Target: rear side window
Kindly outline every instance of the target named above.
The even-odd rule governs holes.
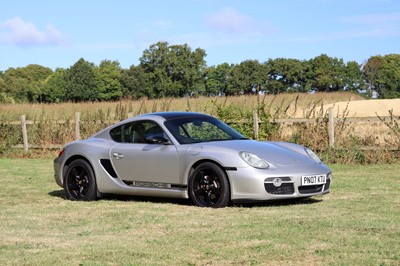
[[[110,131],[110,136],[114,141],[119,142],[123,142],[123,136],[122,138],[123,132],[122,134],[123,128],[124,125],[121,126],[119,126],[115,128]]]

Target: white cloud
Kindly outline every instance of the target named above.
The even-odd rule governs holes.
[[[244,33],[250,30],[253,30],[253,25],[254,23],[250,17],[246,15],[242,14],[231,8],[226,8],[218,13],[206,18],[206,24],[212,29],[219,31],[227,32],[232,33]]]
[[[267,23],[260,24],[251,17],[243,13],[239,12],[232,8],[224,8],[223,10],[213,15],[206,17],[205,20],[206,25],[214,32],[219,33],[234,35],[259,35],[273,31],[272,27]]]
[[[64,35],[59,32],[53,25],[49,24],[46,27],[44,31],[38,30],[34,24],[30,22],[25,22],[22,18],[16,17],[3,22],[5,23],[0,23],[0,43],[9,43],[14,44],[18,46],[24,47],[39,46],[55,46],[62,45],[65,41]]]

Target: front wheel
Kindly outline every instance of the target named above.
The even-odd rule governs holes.
[[[230,198],[230,188],[228,180],[226,174],[220,167],[213,163],[205,162],[196,167],[190,176],[189,183],[189,193],[191,198],[195,205],[202,207],[207,207],[220,208],[225,207],[229,204]]]
[[[97,188],[96,183],[95,176],[91,167],[89,163],[82,159],[78,159],[70,163],[66,172],[64,179],[64,189],[67,199],[78,201],[91,201],[96,199],[97,195]]]

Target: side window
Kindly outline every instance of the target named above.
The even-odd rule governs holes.
[[[129,123],[119,126],[115,128],[110,131],[110,135],[113,140],[117,142],[126,143],[146,143],[146,138],[150,137],[159,136],[167,139],[166,135],[160,126],[156,123],[148,120],[142,121],[137,121]]]
[[[131,130],[131,137],[129,142],[134,143],[146,143],[145,129],[145,125],[144,122],[140,121],[141,122],[136,122],[132,123]]]

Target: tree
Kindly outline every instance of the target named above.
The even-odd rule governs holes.
[[[122,70],[118,61],[103,60],[100,64],[98,68],[95,69],[99,72],[96,76],[98,77],[98,87],[99,91],[98,98],[101,100],[115,100],[121,98],[123,95],[122,86],[120,82]]]
[[[57,68],[55,72],[51,75],[43,82],[43,86],[42,93],[40,97],[42,102],[51,102],[55,103],[62,102],[66,100],[67,82],[67,70],[66,70],[62,68]]]
[[[1,71],[0,74],[0,103],[13,103],[14,101],[14,99],[10,96],[7,94],[6,89],[6,84],[1,76]]]
[[[228,63],[225,63],[218,65],[215,67],[213,66],[206,69],[205,88],[205,93],[212,96],[217,95],[225,95],[227,91],[228,83],[229,77],[230,79],[230,74],[231,68]]]
[[[248,94],[257,93],[265,89],[266,81],[268,74],[268,72],[265,65],[260,64],[257,60],[247,60],[237,65],[234,65],[231,70],[231,75],[228,84],[227,88],[226,95],[231,95]]]
[[[383,56],[374,56],[369,58],[362,71],[370,90],[375,90],[378,94],[378,98],[396,98],[400,97],[400,54],[390,54]]]
[[[171,75],[171,71],[168,66],[170,60],[168,57],[168,50],[169,50],[167,42],[158,42],[158,43],[151,45],[150,48],[145,50],[140,60],[140,66],[143,70],[149,80],[151,81],[153,94],[157,97],[163,97],[167,96],[172,90],[173,84],[169,77]]]
[[[358,63],[354,61],[349,61],[351,62],[347,62],[347,63],[344,70],[343,81],[343,88],[344,90],[348,90],[356,92],[358,92],[364,89],[365,87],[365,82],[362,76],[361,67]]]
[[[155,96],[153,93],[152,87],[149,83],[148,79],[148,75],[146,75],[141,67],[137,67],[133,65],[128,69],[123,69],[121,74],[120,81],[123,91],[123,97],[131,97],[135,99],[139,99],[143,97],[154,98]]]
[[[151,45],[150,48],[145,50],[140,60],[140,65],[153,87],[152,89],[156,97],[166,97],[164,96],[180,97],[187,95],[198,94],[204,91],[203,73],[206,66],[204,58],[206,54],[204,50],[198,48],[193,52],[187,44],[169,46],[168,42],[158,42],[158,43]]]
[[[4,72],[3,77],[3,81],[5,82],[5,86],[4,90],[6,94],[10,96],[17,101],[21,102],[26,101],[33,102],[40,101],[39,97],[41,94],[42,86],[42,82],[49,76],[54,72],[50,69],[39,65],[32,64],[25,67],[17,68],[10,68]]]
[[[174,46],[175,51],[174,51],[177,56],[177,62],[181,63],[178,69],[178,77],[177,81],[181,81],[183,86],[183,90],[181,90],[179,96],[191,95],[192,96],[203,94],[205,93],[205,86],[204,81],[206,65],[204,58],[206,54],[204,50],[199,48],[196,49],[192,52],[190,47],[186,44],[182,45]]]
[[[3,78],[4,75],[3,72],[0,71],[0,93],[4,93],[6,92],[6,88],[7,88],[6,84]]]
[[[98,78],[96,76],[95,66],[81,58],[71,67],[67,71],[66,77],[67,85],[67,89],[66,93],[67,99],[76,102],[83,101],[87,101],[98,100],[99,96]]]
[[[310,60],[309,71],[308,75],[312,80],[311,84],[314,89],[318,91],[337,91],[342,89],[344,84],[343,82],[343,78],[345,66],[343,60],[344,59],[333,58],[329,57],[325,53]]]
[[[266,87],[267,92],[274,93],[287,92],[291,91],[302,92],[306,91],[305,80],[305,68],[303,64],[300,60],[294,59],[290,59],[278,58],[276,59],[269,59],[266,63],[269,70],[268,73],[269,79]]]

